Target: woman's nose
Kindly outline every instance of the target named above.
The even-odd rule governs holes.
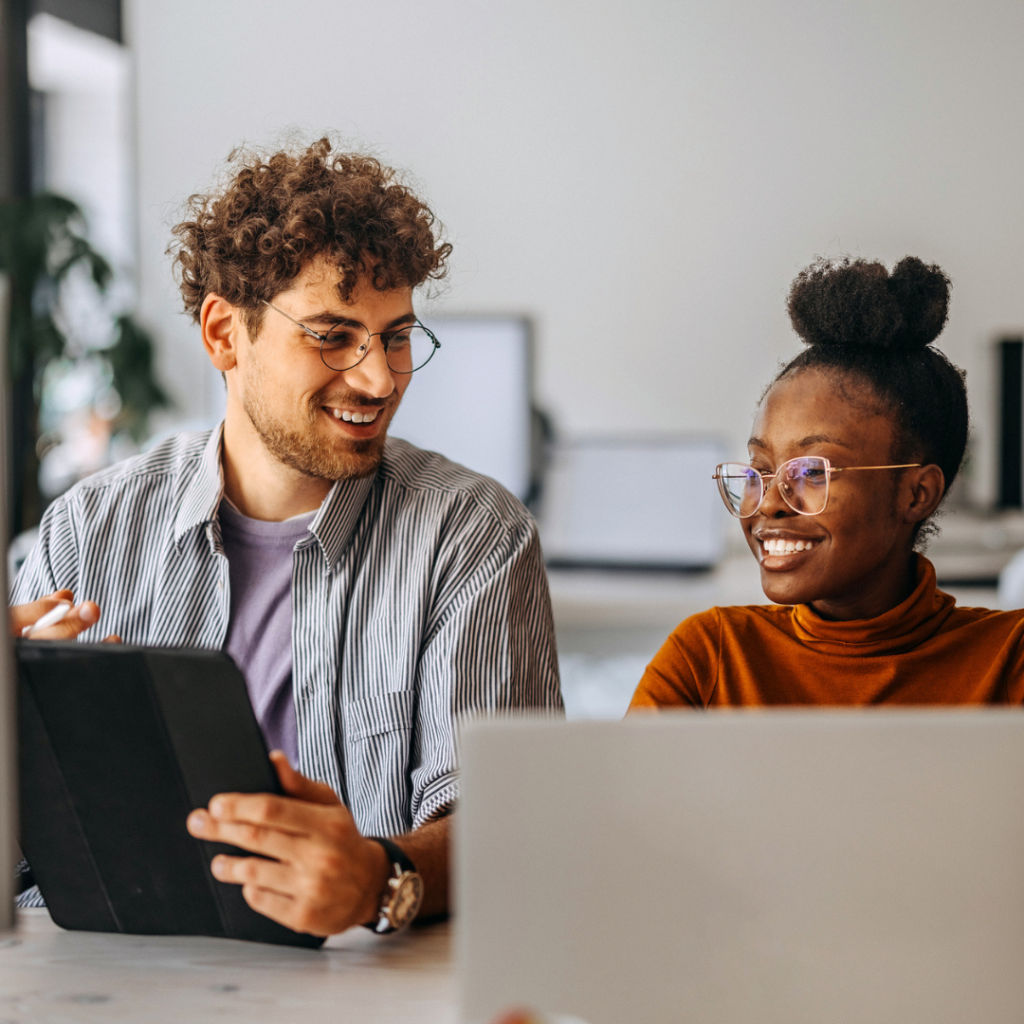
[[[771,479],[764,482],[765,493],[758,511],[767,518],[776,518],[796,514],[792,508],[787,504],[782,495],[780,483],[778,475],[774,475]]]

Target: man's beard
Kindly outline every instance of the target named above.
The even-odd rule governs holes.
[[[310,477],[330,481],[370,476],[378,469],[383,453],[388,423],[394,411],[387,401],[380,403],[369,403],[364,399],[326,400],[326,391],[317,394],[309,403],[307,429],[293,429],[272,417],[260,399],[262,387],[245,388],[243,407],[265,447],[282,463]],[[384,419],[381,429],[374,437],[366,439],[345,438],[339,434],[330,442],[320,435],[317,426],[326,406],[370,409],[379,408],[378,418]]]

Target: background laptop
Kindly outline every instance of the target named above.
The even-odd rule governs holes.
[[[457,953],[463,1022],[485,1022],[510,1005],[577,1015],[591,1024],[935,1024],[970,1021],[1021,1024],[1024,1009],[1024,711],[875,711],[792,711],[644,716],[621,722],[493,721],[471,725],[463,735],[463,795],[457,820]]]

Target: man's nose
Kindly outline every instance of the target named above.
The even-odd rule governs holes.
[[[386,358],[386,353],[379,337],[373,337],[369,351],[364,358],[354,367],[343,372],[345,383],[354,390],[373,398],[386,398],[395,390],[395,380]]]

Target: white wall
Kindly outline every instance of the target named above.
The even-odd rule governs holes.
[[[31,18],[28,28],[29,75],[32,87],[46,94],[44,129],[46,187],[77,201],[88,221],[90,241],[121,273],[134,262],[134,222],[131,149],[130,58],[124,46],[44,13]]]
[[[178,203],[210,181],[214,167],[240,141],[266,141],[291,124],[311,133],[331,127],[376,147],[386,159],[413,170],[457,245],[444,311],[521,311],[537,319],[539,394],[565,435],[637,435],[680,431],[719,432],[742,454],[754,401],[779,359],[797,351],[782,305],[788,282],[815,254],[845,252],[893,260],[909,252],[941,264],[954,279],[954,307],[942,345],[968,371],[977,427],[973,489],[982,498],[993,491],[992,338],[1024,327],[1024,134],[1022,122],[1024,7],[1018,0],[815,0],[808,2],[637,0],[520,0],[516,3],[389,0],[366,4],[333,0],[128,0],[129,35],[137,63],[141,276],[143,315],[166,341],[161,364],[185,415],[199,415],[207,379],[195,330],[179,314],[164,252]]]

